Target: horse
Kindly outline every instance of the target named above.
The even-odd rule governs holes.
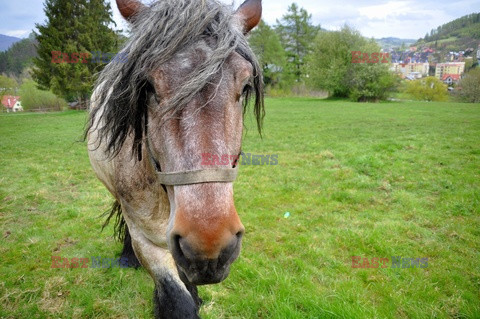
[[[253,104],[253,110],[260,135],[265,112],[264,108],[262,72],[257,59],[248,44],[247,35],[260,22],[262,9],[261,0],[247,0],[236,10],[215,0],[161,0],[148,6],[137,0],[115,0],[120,13],[132,26],[131,36],[119,53],[126,57],[121,63],[112,60],[99,74],[92,94],[89,119],[85,132],[90,162],[97,177],[116,199],[106,223],[115,216],[115,233],[123,241],[122,260],[127,260],[130,267],[143,266],[154,281],[155,288],[153,294],[155,318],[199,318],[199,311],[202,301],[198,296],[197,285],[220,283],[229,275],[231,264],[239,257],[244,228],[235,208],[233,196],[233,183],[238,173],[238,164],[235,160],[227,166],[216,163],[212,166],[202,165],[202,154],[240,154],[243,135],[245,113],[248,105]]]

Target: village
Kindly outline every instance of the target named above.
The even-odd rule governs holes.
[[[446,62],[437,62],[438,56],[435,56],[436,50],[428,47],[424,48],[419,48],[412,46],[405,50],[395,49],[391,49],[389,53],[391,58],[391,70],[397,74],[403,79],[412,81],[418,79],[429,76],[433,76],[447,84],[450,90],[454,90],[455,85],[457,85],[465,72],[476,63],[480,64],[480,43],[476,51],[472,48],[468,48],[463,51],[453,52],[449,52],[440,58]]]

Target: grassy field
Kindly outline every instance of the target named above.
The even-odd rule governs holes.
[[[480,106],[469,104],[408,102],[402,103],[367,104],[311,99],[268,99],[264,139],[258,137],[250,118],[243,148],[247,152],[258,154],[278,154],[279,166],[242,166],[235,187],[236,205],[246,229],[242,254],[234,264],[227,280],[217,285],[200,287],[200,294],[205,302],[200,314],[205,318],[480,318]],[[113,200],[91,171],[84,143],[79,142],[87,115],[81,111],[50,114],[0,114],[0,318],[147,318],[151,316],[153,283],[143,269],[51,269],[51,256],[74,257],[116,257],[122,247],[112,239],[112,226],[102,233],[100,215],[109,208]],[[389,258],[388,268],[352,268],[352,256]],[[392,268],[392,256],[411,258],[428,258],[428,268]]]

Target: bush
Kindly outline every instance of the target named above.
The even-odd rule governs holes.
[[[425,77],[427,78],[412,81],[408,82],[406,86],[405,93],[409,94],[413,99],[424,101],[448,101],[448,90],[447,85],[438,79],[434,77]]]
[[[480,68],[477,67],[466,74],[464,78],[459,82],[458,89],[456,95],[459,100],[465,102],[476,103],[480,103]]]
[[[354,101],[364,102],[373,101],[386,100],[394,89],[396,88],[399,78],[394,74],[387,70],[384,65],[378,65],[360,64],[355,66],[356,70],[356,77],[350,81],[352,81],[351,89],[349,94],[349,98]]]
[[[271,97],[287,97],[292,95],[291,90],[287,89],[277,88],[273,88],[269,86],[267,86],[265,90],[266,96]]]
[[[395,75],[389,71],[389,63],[381,63],[381,57],[377,63],[353,63],[352,58],[352,51],[359,51],[366,54],[379,53],[381,49],[374,40],[365,38],[357,31],[345,25],[340,31],[320,31],[313,45],[313,52],[308,59],[309,81],[312,86],[316,88],[328,91],[332,97],[347,97],[355,101],[375,101],[387,99],[389,94],[395,88],[397,80]]]
[[[35,82],[32,80],[25,80],[21,86],[19,94],[21,98],[22,107],[26,110],[32,110],[55,111],[60,111],[66,108],[67,104],[65,100],[56,96],[56,95],[51,92],[38,89]]]

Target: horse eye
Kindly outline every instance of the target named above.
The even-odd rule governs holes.
[[[244,87],[242,91],[242,95],[244,95],[248,93],[248,92],[252,90],[252,87],[250,83],[247,83]]]
[[[156,103],[159,104],[160,104],[160,98],[158,94],[155,89],[155,87],[152,80],[147,80],[147,84],[146,88],[147,92],[149,92],[154,98]]]

